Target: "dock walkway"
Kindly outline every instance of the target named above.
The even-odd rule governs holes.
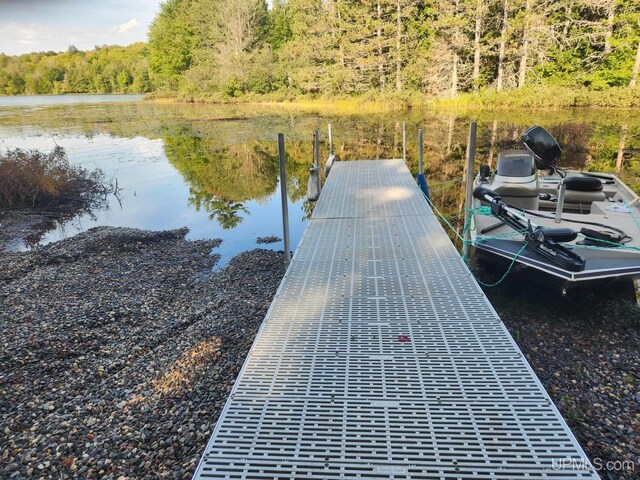
[[[433,214],[402,160],[336,162],[308,225],[198,467],[194,479],[289,479],[293,478],[342,479],[598,479],[593,468],[523,356]]]

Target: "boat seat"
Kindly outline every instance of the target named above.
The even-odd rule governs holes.
[[[567,189],[565,193],[565,203],[571,203],[590,204],[593,202],[605,201],[606,199],[604,192],[589,192],[573,191]]]
[[[494,191],[502,196],[503,200],[510,205],[517,208],[536,210],[539,208],[539,194],[537,189],[535,188],[536,184],[531,185],[523,184],[499,184],[492,190]]]
[[[594,202],[605,201],[607,197],[603,191],[602,183],[599,179],[590,177],[568,177],[563,181],[566,186],[565,199],[565,203],[576,204],[589,205]]]

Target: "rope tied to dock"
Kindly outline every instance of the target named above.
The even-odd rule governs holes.
[[[430,183],[430,191],[433,193],[443,191],[453,186],[458,183],[460,183],[464,181],[464,177],[460,177],[452,180],[433,183]],[[440,188],[435,188],[435,189],[432,187],[437,187],[440,186]]]
[[[487,287],[494,287],[500,285],[507,277],[514,267],[517,260],[525,249],[526,249],[527,245],[525,243],[522,247],[513,258],[508,268],[499,280],[494,283],[489,284],[482,281],[474,274],[476,281],[481,285]]]
[[[517,260],[525,249],[526,247],[526,243],[517,253],[506,271],[498,281],[494,283],[487,283],[480,280],[470,268],[470,270],[477,282],[481,285],[487,287],[494,287],[500,285],[508,276],[513,269]],[[435,205],[429,197],[420,190],[430,206],[460,240],[464,244],[472,245],[474,242],[465,240],[464,238]],[[463,228],[463,233],[465,233],[468,228],[474,230],[476,225],[472,229],[471,223],[475,224],[474,219],[474,209],[470,209],[470,214],[471,213],[469,221]],[[482,237],[486,240],[493,238],[503,238],[516,235],[522,235],[522,232],[515,231],[500,235],[491,237]],[[480,214],[487,215],[487,208],[490,215],[491,211],[490,207],[479,207]],[[469,259],[461,252],[461,257],[468,266],[469,264]]]

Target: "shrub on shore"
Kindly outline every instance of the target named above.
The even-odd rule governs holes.
[[[75,208],[92,205],[101,196],[105,196],[107,189],[104,185],[104,174],[99,170],[89,171],[81,167],[70,165],[65,150],[57,145],[51,152],[44,152],[34,150],[12,149],[0,154],[0,208],[28,208],[51,209],[71,207]]]

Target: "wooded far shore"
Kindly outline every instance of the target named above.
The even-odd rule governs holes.
[[[537,0],[373,0],[365,3],[348,0],[275,0],[269,4],[263,0],[165,0],[149,29],[148,41],[126,46],[96,46],[92,51],[81,51],[71,45],[66,52],[43,52],[12,56],[0,54],[0,95],[91,93],[152,93],[154,98],[174,98],[188,101],[231,102],[333,101],[382,104],[399,108],[424,105],[443,107],[560,107],[589,106],[631,108],[640,105],[637,85],[640,72],[640,4],[634,0],[563,0],[552,2]]]

